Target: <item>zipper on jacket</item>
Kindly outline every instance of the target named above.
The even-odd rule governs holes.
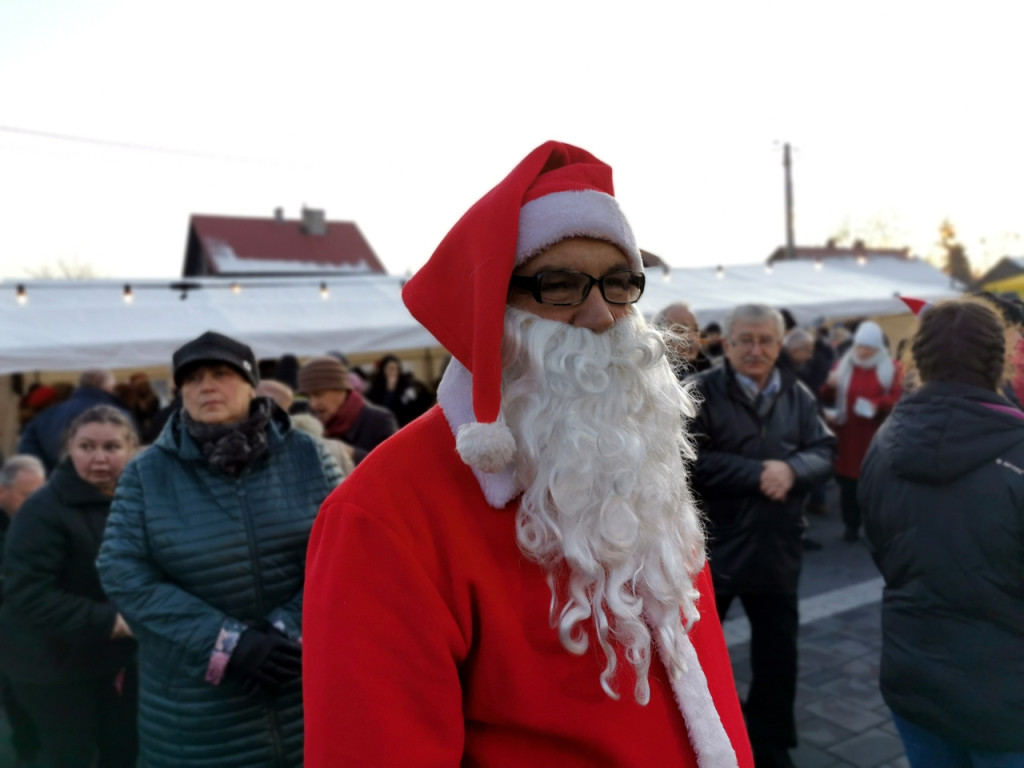
[[[237,494],[239,496],[242,515],[245,525],[247,537],[247,541],[252,569],[257,608],[257,615],[262,617],[266,614],[261,579],[261,574],[254,526],[251,516],[251,511],[248,499],[248,493],[244,483],[248,473],[244,473],[236,482]]]

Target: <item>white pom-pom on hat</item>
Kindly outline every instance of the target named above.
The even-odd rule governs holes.
[[[456,449],[463,461],[468,465],[485,473],[492,474],[502,472],[512,461],[515,455],[516,446],[514,437],[506,425],[500,422],[470,422],[459,427],[456,437]]]

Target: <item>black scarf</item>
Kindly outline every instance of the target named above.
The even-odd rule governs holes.
[[[193,421],[185,409],[181,410],[182,422],[187,432],[197,443],[203,454],[212,466],[231,477],[237,477],[268,453],[268,426],[271,419],[271,400],[260,397],[252,400],[248,419],[232,424],[210,424]]]

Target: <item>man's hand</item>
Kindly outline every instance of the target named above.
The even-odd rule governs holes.
[[[777,460],[765,460],[760,478],[760,490],[772,501],[784,502],[788,493],[795,481],[795,474],[792,468],[785,462]]]

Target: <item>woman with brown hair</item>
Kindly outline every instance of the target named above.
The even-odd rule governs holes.
[[[974,298],[947,302],[925,310],[912,344],[912,356],[922,386],[899,402],[874,439],[863,464],[859,487],[866,532],[885,583],[882,611],[883,642],[880,673],[881,692],[895,719],[911,768],[1020,768],[1024,763],[1024,667],[1020,664],[1024,641],[1024,414],[998,393],[1006,373],[1004,323],[991,305]]]
[[[66,441],[66,454],[44,486],[26,500],[13,520],[7,536],[4,563],[4,602],[0,614],[0,665],[11,680],[14,693],[29,714],[39,734],[45,764],[54,768],[134,766],[137,752],[136,713],[137,700],[136,643],[127,624],[103,590],[95,565],[116,484],[137,446],[137,436],[129,418],[115,407],[100,405],[85,411],[71,423]]]

